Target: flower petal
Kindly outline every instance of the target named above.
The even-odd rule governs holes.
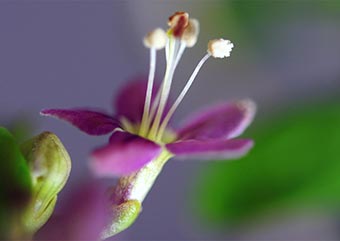
[[[93,152],[92,155],[91,166],[96,175],[104,177],[110,177],[127,175],[133,172],[138,170],[150,162],[160,154],[162,150],[161,146],[151,141],[130,133],[121,131],[117,131],[113,133],[110,139],[110,143],[108,145],[98,149]]]
[[[55,117],[66,121],[70,123],[78,128],[82,131],[90,135],[104,135],[112,132],[115,128],[119,127],[119,122],[112,117],[106,114],[99,112],[86,109],[47,109],[40,111],[42,115]]]
[[[166,148],[178,158],[181,159],[195,159],[204,160],[233,159],[238,158],[244,155],[251,149],[253,145],[253,141],[248,139],[232,139],[230,140],[190,140],[180,141],[173,143],[167,144]]]
[[[229,138],[227,139],[233,138],[241,134],[252,121],[254,117],[256,110],[256,106],[254,102],[250,100],[244,100],[230,103],[223,103],[207,109],[195,115],[188,121],[184,128],[180,129],[178,132],[178,140],[197,139],[204,139]]]
[[[120,90],[118,95],[114,101],[114,105],[117,116],[123,116],[133,123],[140,123],[143,115],[145,99],[147,86],[147,82],[145,77],[142,77],[129,82],[129,83]],[[154,101],[159,88],[159,84],[155,83],[154,84],[152,92],[151,105]],[[166,105],[165,109],[163,116],[163,118],[169,109],[169,105]]]

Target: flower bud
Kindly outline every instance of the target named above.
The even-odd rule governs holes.
[[[71,168],[71,161],[69,156],[63,145],[56,135],[49,132],[45,132],[24,143],[21,147],[22,152],[26,158],[31,173],[33,188],[33,192],[30,204],[28,206],[23,217],[23,221],[27,232],[33,233],[43,225],[49,218],[53,211],[57,199],[57,195],[64,186],[68,178]]]

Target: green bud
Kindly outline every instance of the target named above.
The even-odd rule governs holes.
[[[106,228],[102,234],[102,239],[105,239],[110,237],[124,230],[130,226],[132,225],[132,224],[138,216],[141,211],[141,204],[139,201],[135,200],[129,200],[117,206],[113,206],[112,211],[112,215],[113,219],[111,220],[111,224]]]
[[[24,143],[21,147],[22,152],[26,158],[31,173],[33,188],[33,192],[31,201],[23,216],[23,222],[27,233],[35,233],[49,218],[53,212],[57,197],[57,195],[64,186],[69,176],[71,168],[71,161],[69,156],[63,145],[55,134],[48,132],[44,132],[39,135]]]

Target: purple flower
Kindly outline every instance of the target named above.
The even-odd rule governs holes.
[[[255,113],[255,104],[249,100],[244,100],[222,103],[193,114],[180,129],[174,129],[169,126],[170,119],[187,92],[205,61],[211,57],[218,58],[228,57],[233,46],[230,41],[221,39],[211,40],[208,45],[208,51],[200,61],[176,100],[171,104],[169,100],[170,89],[174,72],[185,49],[193,46],[196,42],[198,34],[198,20],[190,19],[187,13],[179,12],[169,18],[169,24],[170,28],[166,34],[163,30],[157,29],[149,33],[144,40],[145,45],[150,49],[150,68],[148,81],[134,81],[122,89],[114,102],[115,116],[89,109],[48,109],[41,111],[43,115],[55,117],[67,121],[89,135],[99,135],[112,134],[108,144],[93,151],[91,155],[91,167],[95,174],[102,177],[123,176],[120,180],[115,192],[115,202],[122,203],[128,200],[137,200],[142,201],[165,163],[172,157],[180,159],[221,160],[237,158],[246,154],[253,145],[252,139],[233,139],[241,134],[252,121]],[[154,83],[154,77],[156,62],[156,51],[165,47],[167,66],[163,80],[158,89]]]

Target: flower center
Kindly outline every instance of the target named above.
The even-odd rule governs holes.
[[[210,56],[217,58],[229,57],[233,45],[230,41],[221,39],[211,40],[208,45],[208,51],[198,63],[182,90],[175,101],[170,108],[168,112],[165,111],[169,96],[175,70],[184,52],[187,47],[193,47],[196,43],[199,31],[199,22],[195,19],[190,19],[188,13],[182,12],[177,12],[169,18],[169,29],[166,34],[162,29],[158,28],[148,34],[144,39],[144,43],[146,47],[150,48],[150,66],[145,101],[142,119],[138,132],[139,135],[157,142],[163,142],[168,132],[166,130],[168,124],[175,111],[183,99],[190,88],[199,71]],[[156,67],[156,51],[165,47],[166,63],[165,73],[160,87],[154,99],[153,103],[151,103],[153,86]]]

